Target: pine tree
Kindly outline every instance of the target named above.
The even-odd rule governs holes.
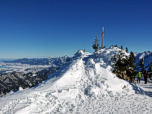
[[[131,50],[129,58],[126,59],[125,63],[127,64],[127,68],[130,69],[131,69],[132,73],[131,78],[130,76],[131,80],[134,80],[136,75],[137,75],[136,69],[137,71],[136,64],[135,66],[136,59],[133,52]]]
[[[118,47],[117,44],[113,47]]]
[[[99,43],[98,45],[99,40],[97,39],[97,35],[95,40],[96,41],[94,41],[92,46],[93,48],[94,50],[95,48],[95,52],[97,52],[99,48]]]
[[[113,66],[113,71],[112,72],[116,74],[119,78],[123,78],[121,75],[123,71],[127,71],[127,75],[130,77],[130,81],[133,82],[135,78],[135,77],[137,74],[136,69],[137,71],[135,63],[136,61],[136,57],[135,59],[134,54],[131,50],[130,55],[129,57],[128,57],[123,54],[125,53],[122,53],[122,49],[120,52],[119,50],[119,56],[118,54],[116,62]],[[130,72],[132,74],[129,74]],[[128,72],[129,70],[129,73]]]
[[[121,48],[123,51],[123,46],[121,44]]]
[[[123,78],[121,76],[122,72],[126,70],[126,66],[127,66],[125,62],[125,58],[123,57],[125,57],[123,52],[122,54],[122,49],[120,52],[119,50],[119,55],[117,57],[116,64],[115,62],[114,68],[112,72],[116,74],[119,78]]]
[[[85,49],[82,51],[85,52]]]
[[[126,51],[128,54],[128,48],[126,46]]]
[[[113,61],[113,63],[116,63],[116,55],[114,55],[111,57],[111,61]]]

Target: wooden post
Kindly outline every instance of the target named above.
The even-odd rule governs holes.
[[[102,50],[103,48],[103,33],[105,33],[104,28],[103,26],[102,28],[102,34],[101,32],[102,40]]]

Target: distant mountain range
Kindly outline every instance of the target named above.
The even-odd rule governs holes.
[[[134,54],[136,57],[136,59],[140,60],[144,57],[145,58],[149,58],[149,56],[152,56],[152,52],[150,51],[145,51],[142,53],[135,52]]]
[[[18,59],[10,61],[4,61],[7,63],[19,63],[23,64],[38,65],[51,65],[55,67],[56,66],[61,66],[72,59],[73,58],[66,56],[62,56],[64,57],[52,58],[43,58],[39,59],[39,58],[30,59],[26,58]]]
[[[3,61],[2,64],[5,65],[6,62],[6,65],[11,65],[9,64],[20,66],[20,68],[18,69],[12,67],[11,69],[6,68],[7,69],[1,69],[0,72],[0,94],[9,92],[12,90],[19,90],[17,89],[21,86],[25,88],[32,87],[38,84],[47,79],[50,74],[55,72],[64,66],[64,64],[65,64],[71,60],[72,58],[67,56],[63,56],[63,57],[56,58],[52,58],[34,59],[27,59],[29,58],[18,59],[10,61]],[[22,64],[28,64],[27,65],[24,69],[22,65]],[[0,66],[3,68],[5,68],[6,67],[4,66]],[[8,69],[11,72],[7,73]],[[43,66],[43,65],[45,65],[44,69]],[[21,64],[17,64],[20,63],[22,63]],[[34,66],[36,67],[33,67]]]
[[[152,61],[152,52],[150,51],[145,51],[142,53],[135,52],[134,54],[138,64],[140,62],[143,57],[144,59],[144,65],[147,71],[149,68],[149,66]]]

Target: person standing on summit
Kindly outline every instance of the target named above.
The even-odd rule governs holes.
[[[139,84],[140,82],[141,73],[138,71],[137,76],[137,84],[139,79]]]
[[[145,83],[143,84],[147,84],[147,76],[148,78],[147,73],[145,69],[144,73],[144,77]]]

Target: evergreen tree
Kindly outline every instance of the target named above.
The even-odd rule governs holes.
[[[137,71],[136,64],[135,66],[136,59],[133,52],[131,50],[129,58],[126,59],[125,62],[127,65],[127,67],[129,70],[130,68],[132,72],[131,79],[135,79],[135,77],[137,74],[136,69]]]
[[[97,52],[99,48],[99,43],[98,45],[99,40],[97,39],[97,35],[95,40],[96,41],[94,41],[92,46],[93,48],[94,50],[95,48],[95,52]]]
[[[126,46],[126,51],[128,54],[128,48]]]
[[[131,62],[130,65],[133,69],[132,69],[134,77],[136,74],[136,69],[137,71],[135,63],[136,61],[136,59],[133,52],[131,50],[130,54],[130,58],[129,58]]]
[[[85,49],[82,51],[85,52]]]
[[[113,47],[118,47],[117,44]]]
[[[121,44],[121,48],[123,51],[123,46]]]
[[[119,56],[118,54],[116,62],[113,66],[113,71],[112,72],[116,74],[119,78],[123,78],[121,75],[123,71],[128,71],[126,72],[131,71],[131,74],[127,75],[130,77],[130,81],[134,81],[135,77],[137,74],[136,69],[137,71],[135,63],[136,61],[136,57],[135,59],[134,54],[131,50],[130,55],[129,57],[128,57],[123,54],[125,53],[122,53],[122,49],[120,52],[119,50]]]
[[[116,55],[113,55],[111,58],[111,62],[112,60],[115,64],[116,62],[116,58],[117,60]]]
[[[122,54],[122,49],[120,52],[119,50],[119,55],[117,57],[116,64],[115,62],[114,68],[112,72],[116,74],[119,78],[123,78],[121,76],[122,72],[126,70],[126,66],[127,66],[125,62],[125,57],[123,52]]]

